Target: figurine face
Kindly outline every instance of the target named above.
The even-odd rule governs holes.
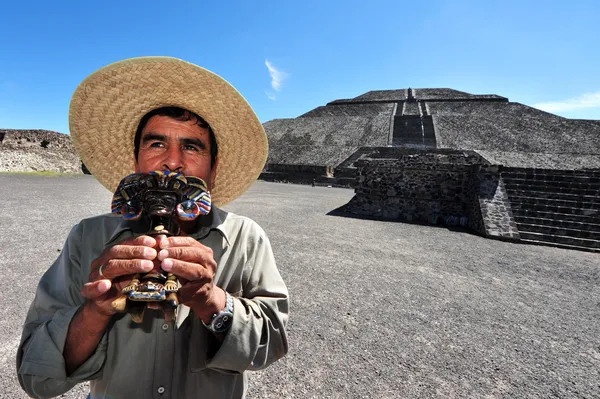
[[[178,196],[173,192],[169,192],[161,190],[148,190],[145,194],[144,202],[143,203],[144,209],[148,215],[161,216],[165,216],[173,214],[178,204]]]
[[[170,117],[157,115],[149,119],[141,134],[140,147],[136,168],[136,173],[148,173],[155,170],[163,170],[182,173],[183,175],[199,177],[207,183],[209,191],[213,186],[218,166],[218,158],[211,169],[210,142],[208,129],[198,126],[195,120],[185,121],[179,121]]]

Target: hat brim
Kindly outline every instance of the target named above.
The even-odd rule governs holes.
[[[205,119],[214,131],[219,151],[218,155],[219,161],[214,185],[210,192],[215,205],[223,206],[243,194],[259,176],[267,160],[268,144],[264,128],[248,103],[236,89],[221,77],[203,68],[179,59],[168,57],[142,57],[129,59],[108,65],[89,76],[77,88],[71,101],[69,113],[70,132],[75,148],[85,165],[98,181],[111,191],[115,190],[121,179],[135,170],[134,151],[134,137],[142,116],[155,109],[168,106],[179,107],[193,112]]]

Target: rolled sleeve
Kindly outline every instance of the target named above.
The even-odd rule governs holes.
[[[102,368],[106,355],[107,338],[106,333],[93,355],[83,364],[71,374],[67,375],[63,354],[63,350],[70,322],[77,312],[78,308],[69,308],[58,311],[52,319],[39,325],[30,335],[28,339],[21,345],[18,373],[21,385],[29,395],[36,397],[50,397],[59,395],[71,389],[77,384],[90,379]]]
[[[20,384],[29,395],[35,397],[50,397],[59,395],[69,390],[78,383],[88,380],[101,369],[106,355],[107,339],[105,335],[93,355],[71,375],[67,375],[63,352],[70,323],[84,301],[79,292],[83,284],[82,276],[89,272],[81,269],[80,258],[81,226],[77,225],[73,228],[59,257],[41,279],[37,289],[35,298],[27,314],[17,355],[17,371]]]
[[[257,370],[266,367],[286,354],[288,350],[287,334],[285,329],[288,320],[289,308],[288,290],[276,266],[270,243],[263,231],[256,224],[255,240],[251,240],[250,253],[246,267],[248,271],[245,278],[243,296],[234,298],[234,308],[232,325],[226,335],[218,350],[212,358],[208,359],[207,367],[237,372],[241,373],[246,370]]]

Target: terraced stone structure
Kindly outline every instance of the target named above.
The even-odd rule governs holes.
[[[462,225],[488,237],[553,245],[600,252],[600,121],[567,119],[526,106],[496,95],[475,95],[450,89],[403,89],[369,92],[352,99],[336,100],[293,119],[275,119],[264,124],[270,143],[269,160],[261,177],[266,180],[355,187],[355,196],[343,209],[349,215],[382,219],[448,225]]]
[[[82,173],[82,165],[80,159],[76,153],[69,135],[59,133],[51,131],[34,129],[30,130],[0,129],[0,172],[32,172],[47,171],[61,173]]]

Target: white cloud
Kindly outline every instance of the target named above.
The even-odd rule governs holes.
[[[265,60],[265,64],[268,69],[271,79],[271,86],[276,92],[280,91],[283,85],[283,81],[289,76],[285,72],[277,69],[269,60]]]
[[[276,99],[275,93],[271,92],[265,91],[265,95],[267,95],[267,97],[271,100],[275,101]]]
[[[549,112],[563,112],[586,108],[600,108],[600,91],[593,93],[587,93],[575,98],[563,101],[539,103],[532,105],[536,108]]]

